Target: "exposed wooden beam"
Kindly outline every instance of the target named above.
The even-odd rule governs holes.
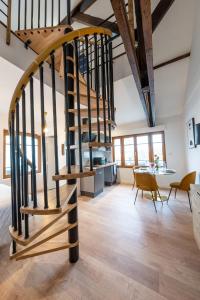
[[[137,59],[134,43],[133,39],[132,38],[130,30],[126,13],[126,9],[125,7],[124,0],[111,0],[111,2],[113,9],[118,25],[119,30],[122,38],[127,55],[131,68],[135,81],[136,85],[142,105],[146,115],[148,123],[148,125],[152,126],[150,118],[149,113],[147,110],[146,101],[142,89],[140,77],[140,72],[138,64]]]
[[[169,60],[159,64],[155,66],[154,65],[154,70],[155,70],[168,65],[179,61],[184,59],[191,56],[189,55],[192,53],[188,52],[182,55]]]
[[[119,30],[117,24],[112,22],[106,21],[103,20],[103,19],[96,17],[80,12],[79,12],[75,14],[73,18],[73,21],[77,21],[84,24],[88,25],[97,26],[101,26],[109,29],[113,32],[119,34]]]
[[[152,31],[154,32],[157,27],[164,17],[174,2],[176,0],[160,0],[159,4],[157,6],[153,12],[152,15]]]

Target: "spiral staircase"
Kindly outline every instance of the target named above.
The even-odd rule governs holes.
[[[93,166],[93,149],[101,147],[111,148],[111,131],[115,126],[115,118],[113,84],[113,70],[111,32],[105,28],[93,27],[73,31],[70,25],[58,25],[53,27],[22,29],[16,31],[16,35],[22,40],[26,47],[31,47],[38,55],[22,76],[14,92],[10,106],[9,117],[11,164],[12,210],[12,225],[8,228],[12,239],[9,258],[19,260],[69,248],[69,262],[77,262],[79,255],[78,222],[77,179],[96,175]],[[54,153],[52,153],[55,170],[52,179],[55,183],[55,189],[49,191],[47,179],[46,137],[45,126],[45,105],[48,97],[45,93],[45,71],[49,67],[51,76],[52,112],[51,120],[53,127]],[[58,79],[63,82],[63,93],[65,108],[63,112],[65,123],[65,164],[61,166],[59,156],[58,137],[59,117],[57,111],[58,105],[56,87]],[[38,192],[35,145],[35,138],[38,116],[40,120],[42,149],[42,171],[43,189]],[[35,97],[36,91],[35,78],[39,79],[40,95],[40,105],[36,107],[36,101]],[[82,154],[86,146],[89,156],[89,167],[84,166]],[[31,137],[31,161],[27,155],[27,132]],[[83,145],[82,136],[83,131],[88,134],[89,142]],[[94,132],[98,138],[95,142],[92,137]],[[82,119],[88,119],[84,125]],[[68,241],[66,241],[66,231],[68,235]]]

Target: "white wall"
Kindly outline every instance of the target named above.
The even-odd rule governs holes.
[[[186,123],[190,118],[194,117],[196,123],[200,123],[200,1],[196,1],[196,12],[192,43],[191,56],[189,70],[186,98],[184,114],[184,123]],[[196,170],[199,173],[200,171],[200,145],[193,149],[189,149],[187,145],[187,138],[186,125],[185,127],[185,142],[186,156],[187,168],[188,172]],[[199,175],[198,173],[197,180],[199,183]]]
[[[165,134],[166,152],[167,163],[168,167],[176,170],[176,175],[158,176],[157,178],[158,182],[161,187],[168,187],[170,182],[180,180],[185,173],[186,168],[185,159],[184,142],[184,138],[183,121],[182,116],[178,115],[177,116],[160,120],[157,121],[158,126],[151,128],[145,127],[145,123],[135,123],[118,126],[116,130],[113,132],[113,136],[127,135],[132,134],[145,133],[155,131],[159,131],[164,130]],[[122,183],[131,184],[133,181],[132,169],[124,168],[118,168],[118,180]]]

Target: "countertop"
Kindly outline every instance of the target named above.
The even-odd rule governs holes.
[[[108,167],[111,166],[116,165],[116,162],[110,162],[112,163],[108,163],[101,165],[97,165],[93,166],[93,170],[95,170]],[[91,168],[89,166],[85,166],[86,170],[87,169]]]

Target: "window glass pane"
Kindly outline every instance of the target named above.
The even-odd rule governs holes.
[[[117,145],[120,146],[120,142],[121,144],[120,139],[114,139],[114,145],[117,146]]]
[[[138,162],[139,165],[148,165],[149,161],[149,145],[147,144],[139,144],[141,145],[137,145]]]
[[[162,143],[154,143],[153,146],[154,157],[156,154],[159,158],[159,160],[163,161],[163,148]]]
[[[124,138],[124,145],[133,145],[134,143],[134,138],[132,137],[127,137],[129,138]]]
[[[134,165],[135,162],[134,157],[134,145],[125,145],[124,148],[125,164],[125,165],[129,166]]]
[[[143,144],[148,143],[148,136],[147,135],[143,135],[141,136],[137,136],[137,144]]]
[[[121,146],[115,146],[114,151],[115,158],[115,162],[119,165],[121,165]]]
[[[162,134],[154,134],[153,133],[152,138],[153,143],[162,143]]]

